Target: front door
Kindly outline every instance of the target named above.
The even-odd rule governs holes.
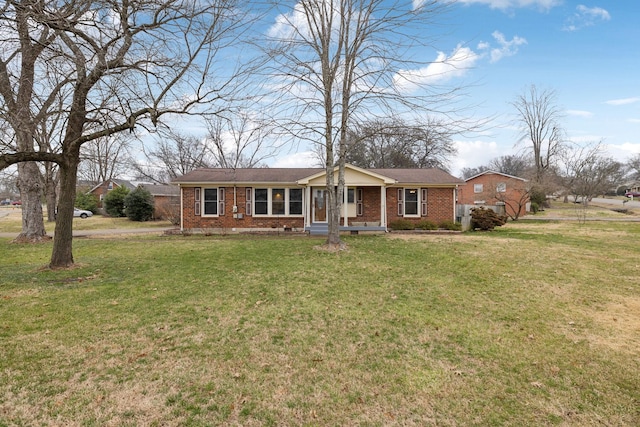
[[[327,205],[326,201],[327,197],[327,193],[326,189],[313,189],[313,222],[327,222]]]

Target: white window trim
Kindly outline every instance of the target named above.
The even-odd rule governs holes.
[[[408,218],[419,218],[425,216],[422,212],[423,208],[423,203],[426,203],[426,199],[423,201],[423,194],[425,189],[420,187],[402,187],[398,195],[403,198],[398,202],[399,211],[401,204],[402,214],[400,216]],[[405,212],[407,202],[406,199],[406,190],[414,190],[414,188],[417,192],[417,205],[416,214],[406,214],[406,210]]]
[[[261,218],[274,217],[304,217],[305,207],[305,188],[289,187],[255,187],[251,189],[252,195],[251,205],[253,214],[251,216]],[[272,189],[285,189],[285,214],[272,214]],[[300,214],[289,214],[290,206],[290,189],[302,189],[302,199],[301,197],[302,208]],[[255,208],[255,190],[267,190],[267,214],[257,214]]]
[[[505,182],[501,182],[496,185],[496,192],[499,193],[505,193],[507,188],[507,186]]]
[[[481,183],[479,184],[474,184],[474,193],[482,193],[484,191],[483,188],[483,184]]]

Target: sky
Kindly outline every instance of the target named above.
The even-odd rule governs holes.
[[[564,0],[460,0],[446,16],[447,34],[437,41],[438,52],[428,52],[434,59],[462,55],[464,64],[448,77],[451,84],[465,86],[466,99],[474,106],[476,117],[493,117],[490,125],[482,132],[453,139],[459,153],[451,161],[450,172],[459,177],[462,168],[485,166],[492,158],[519,153],[526,146],[517,143],[521,133],[517,130],[515,108],[510,104],[533,84],[540,90],[554,90],[557,95],[557,105],[563,112],[562,124],[569,140],[577,144],[602,142],[608,156],[623,162],[640,152],[640,24],[640,4],[635,1],[604,1],[588,2]],[[313,165],[315,160],[309,147],[300,146],[297,152],[284,153],[270,162],[270,167],[300,167]]]

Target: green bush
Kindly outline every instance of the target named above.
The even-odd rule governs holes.
[[[546,193],[545,189],[539,186],[536,186],[531,189],[530,194],[530,201],[533,203],[537,203],[538,207],[548,207],[548,201],[547,203]]]
[[[435,230],[439,227],[432,221],[428,220],[422,220],[415,224],[415,228],[417,229],[426,230]]]
[[[76,194],[74,206],[80,209],[91,211],[93,214],[97,213],[98,205],[98,198],[93,194],[82,192]]]
[[[109,216],[114,217],[125,217],[125,198],[129,193],[129,189],[123,186],[119,186],[108,192],[104,198],[103,203],[105,211]]]
[[[414,230],[416,225],[412,222],[407,220],[402,219],[400,220],[393,221],[389,223],[389,228],[396,231],[401,230]]]
[[[443,221],[438,224],[438,228],[442,229],[455,231],[459,231],[462,229],[462,225],[453,221],[449,220],[445,221]]]
[[[475,230],[475,229],[479,229],[484,231],[493,230],[495,227],[504,225],[506,222],[506,217],[500,216],[495,212],[493,210],[482,207],[476,208],[471,208],[471,228]]]
[[[153,219],[154,207],[154,199],[150,192],[142,187],[138,187],[127,195],[124,200],[125,209],[124,210],[127,217],[133,221],[147,221]]]
[[[539,210],[539,206],[537,202],[531,202],[530,209],[534,214],[538,212]]]

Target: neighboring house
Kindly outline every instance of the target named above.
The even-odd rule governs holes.
[[[278,229],[296,231],[307,231],[313,234],[327,234],[327,205],[326,174],[323,168],[266,168],[244,169],[209,169],[201,168],[177,178],[172,182],[180,186],[181,212],[180,228],[184,231],[222,230],[235,231],[250,230],[261,231]],[[430,220],[436,223],[455,220],[455,190],[463,181],[439,169],[363,169],[348,164],[345,169],[345,191],[340,225],[342,231],[385,231],[390,222],[400,219],[412,221]]]
[[[180,213],[180,189],[174,185],[152,184],[139,184],[139,186],[147,190],[153,196],[154,202],[154,219],[168,219],[173,220],[174,216],[177,219]]]
[[[110,179],[103,182],[95,186],[87,192],[94,195],[98,198],[98,208],[103,208],[103,201],[108,192],[116,188],[121,187],[125,187],[132,191],[137,187],[129,181],[120,179]]]
[[[528,181],[525,179],[494,171],[488,170],[465,180],[465,183],[459,187],[458,194],[458,204],[465,213],[459,212],[459,216],[465,216],[468,210],[472,207],[484,206],[491,208],[500,214],[509,216],[510,218],[515,219],[525,214],[529,209],[530,203]]]

